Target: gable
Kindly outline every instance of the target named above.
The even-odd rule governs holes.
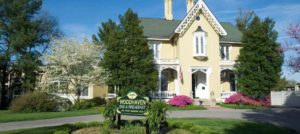
[[[220,23],[218,21],[214,15],[212,13],[204,2],[203,0],[198,0],[198,1],[195,5],[189,12],[187,15],[179,25],[176,29],[175,32],[175,33],[179,33],[180,36],[183,36],[190,26],[195,20],[196,16],[198,15],[201,10],[203,14],[215,31],[222,36],[226,36],[227,34],[227,33]]]

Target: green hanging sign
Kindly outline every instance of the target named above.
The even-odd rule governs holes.
[[[120,97],[117,98],[118,106],[117,113],[123,115],[132,115],[143,116],[147,114],[147,110],[146,108],[149,101],[149,99],[148,97],[144,97],[140,96],[134,92],[129,92],[126,96]]]

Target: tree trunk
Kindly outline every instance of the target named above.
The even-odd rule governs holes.
[[[3,68],[2,73],[1,88],[1,96],[0,109],[6,109],[7,105],[6,99],[5,94],[6,96],[6,89],[7,91],[5,84],[6,84],[7,76],[8,76],[7,71],[7,65],[4,65]]]

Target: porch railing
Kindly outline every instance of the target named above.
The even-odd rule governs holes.
[[[226,99],[233,95],[237,93],[238,92],[221,92],[221,101],[224,102],[225,102],[225,98]]]
[[[168,91],[164,91],[158,92],[160,91],[153,91],[155,92],[150,92],[150,97],[156,99],[160,99],[158,98],[165,99],[170,99],[176,96],[176,93]]]
[[[105,98],[110,99],[116,98],[117,96],[117,94],[113,93],[108,93]]]

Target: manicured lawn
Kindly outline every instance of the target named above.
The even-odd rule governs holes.
[[[269,124],[252,122],[250,121],[235,120],[229,119],[212,119],[200,118],[198,119],[170,119],[168,120],[170,123],[175,122],[189,123],[213,130],[219,134],[297,134],[296,132],[288,129]],[[73,125],[61,125],[63,126],[49,127],[37,128],[31,129],[17,130],[4,132],[0,133],[1,134],[51,134],[58,130],[74,130],[75,126]],[[183,130],[178,130],[181,131]]]
[[[84,110],[80,110],[63,112],[49,112],[31,113],[14,113],[7,110],[1,110],[0,113],[0,123],[8,122],[21,121],[31,120],[48,119],[54,118],[69,117],[76,116],[89,115],[100,114],[100,111],[104,111],[102,107],[94,107],[89,109]]]
[[[169,109],[170,111],[174,111],[187,110],[206,110],[206,108],[202,106],[192,105],[187,105],[189,106],[181,107],[176,107],[170,106]]]
[[[169,122],[181,122],[192,123],[192,124],[210,128],[214,130],[220,134],[297,134],[297,132],[286,128],[280,127],[270,124],[247,121],[231,119],[210,119],[202,118],[200,119],[169,119]]]
[[[237,109],[262,109],[260,110],[268,109],[268,107],[257,106],[249,105],[245,105],[231,104],[227,104],[224,103],[220,104],[216,104],[218,105],[226,108]]]

